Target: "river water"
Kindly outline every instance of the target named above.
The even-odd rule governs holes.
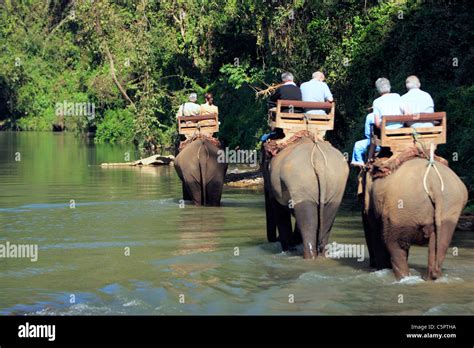
[[[86,315],[91,314],[326,314],[334,315],[365,314],[474,314],[474,245],[472,235],[458,230],[444,265],[444,276],[436,282],[425,282],[420,277],[426,270],[427,248],[412,247],[409,260],[413,276],[397,283],[390,270],[370,271],[367,258],[360,262],[355,258],[303,260],[300,252],[282,254],[278,243],[266,243],[262,190],[225,188],[221,207],[206,208],[180,204],[181,186],[172,166],[153,168],[105,168],[98,165],[103,162],[120,162],[137,159],[131,147],[91,144],[70,134],[0,132],[0,244],[38,244],[38,260],[34,262],[27,258],[0,258],[0,314]],[[331,234],[330,242],[364,244],[363,231],[359,212],[353,197],[346,197]]]

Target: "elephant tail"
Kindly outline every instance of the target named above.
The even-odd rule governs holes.
[[[434,270],[436,273],[440,273],[439,256],[440,240],[442,221],[443,200],[442,198],[441,189],[437,188],[433,189],[433,190],[429,196],[432,202],[434,209],[434,215],[435,237],[436,237],[435,242],[435,265]]]
[[[323,150],[322,150],[317,142],[315,142],[311,153],[311,164],[313,168],[315,174],[317,178],[319,190],[318,220],[317,242],[317,249],[321,254],[324,250],[320,250],[321,246],[322,236],[324,225],[324,209],[325,203],[324,205],[326,194],[326,187],[324,177],[324,171],[318,171],[314,162],[314,154],[316,147],[320,151],[324,158],[326,165],[327,163],[327,159],[325,154]]]
[[[197,157],[199,165],[200,172],[201,194],[201,200],[203,205],[206,205],[207,201],[207,192],[206,188],[207,184],[207,162],[209,158],[209,151],[207,148],[207,144],[203,141],[202,141],[197,152]],[[205,154],[201,155],[201,149],[204,148],[205,150]]]
[[[442,193],[444,190],[444,182],[442,177],[435,163],[434,158],[434,147],[431,143],[430,152],[430,156],[428,161],[428,165],[424,174],[423,183],[425,191],[429,197],[433,205],[434,211],[435,239],[435,265],[434,269],[435,273],[440,273],[439,258],[440,236],[441,233],[442,219],[443,200]],[[440,185],[431,184],[431,194],[428,189],[427,184],[427,177],[432,166],[440,181]]]

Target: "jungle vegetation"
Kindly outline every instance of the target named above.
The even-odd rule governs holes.
[[[471,114],[474,104],[474,85],[473,10],[468,1],[390,0],[68,0],[5,0],[0,2],[0,128],[27,131],[51,131],[54,124],[64,124],[66,131],[93,136],[96,142],[134,143],[140,151],[170,146],[176,136],[175,112],[191,91],[196,91],[202,104],[204,92],[211,91],[220,110],[221,130],[219,135],[230,147],[251,148],[258,146],[258,139],[266,130],[266,101],[255,96],[255,89],[277,82],[282,71],[292,71],[298,83],[310,80],[312,71],[323,70],[335,97],[337,108],[335,129],[328,138],[337,147],[350,155],[354,141],[362,138],[366,110],[377,96],[374,83],[378,77],[389,77],[394,92],[405,93],[404,79],[413,73],[421,79],[423,89],[433,96],[436,111],[446,111],[448,115],[448,144],[439,147],[439,154],[448,159],[452,168],[462,177],[472,193],[474,180],[471,133],[474,129],[474,119]],[[64,102],[91,103],[95,105],[94,117],[58,117],[57,105]]]

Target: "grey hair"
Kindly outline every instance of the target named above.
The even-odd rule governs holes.
[[[197,93],[193,93],[195,92],[191,93],[190,92],[189,99],[191,102],[195,102],[197,99]]]
[[[383,78],[378,78],[375,83],[376,88],[379,93],[382,94],[386,93],[390,93],[391,89],[390,81],[386,78],[385,78],[381,77]]]
[[[414,88],[420,88],[421,84],[421,83],[417,76],[413,75],[409,76],[408,76],[405,82],[406,82],[406,87],[409,91],[410,90]]]
[[[284,72],[283,74],[282,72],[281,78],[283,82],[286,81],[293,81],[294,79],[294,77],[292,73],[288,72]]]
[[[321,72],[321,71],[317,71],[312,74],[312,78],[320,81],[324,81],[325,77],[324,73]]]

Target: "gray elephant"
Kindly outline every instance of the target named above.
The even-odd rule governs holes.
[[[388,176],[374,179],[368,171],[364,175],[364,202],[363,219],[366,239],[370,255],[371,265],[377,269],[392,268],[397,279],[402,278],[409,275],[408,256],[410,245],[415,244],[419,245],[428,244],[428,262],[427,279],[438,279],[441,275],[441,267],[444,260],[460,215],[467,201],[467,189],[457,175],[447,166],[437,162],[430,169],[428,160],[423,158],[415,158],[406,162]]]
[[[227,163],[219,163],[218,156],[219,147],[216,139],[205,137],[198,137],[183,147],[175,159],[175,168],[177,173],[183,184],[183,200],[192,200],[196,205],[219,206],[221,199],[223,189],[224,179],[227,169]]]
[[[276,228],[278,227],[280,242],[284,251],[289,249],[298,242],[298,236],[292,236],[291,213],[295,216],[297,229],[302,238],[304,253],[304,257],[313,259],[324,253],[325,247],[329,238],[329,233],[342,199],[349,171],[348,165],[344,156],[327,142],[321,141],[315,141],[310,137],[302,137],[284,149],[273,158],[266,157],[263,166],[265,189],[265,203],[267,219],[267,236],[269,241],[276,241]]]

